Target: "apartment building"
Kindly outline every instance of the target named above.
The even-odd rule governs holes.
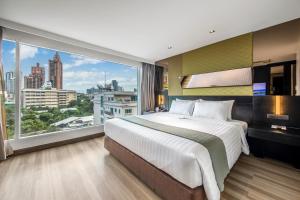
[[[136,92],[124,91],[114,91],[110,92],[105,92],[98,94],[94,96],[94,124],[103,124],[106,119],[110,119],[116,117],[122,117],[132,115],[136,115],[137,113],[137,96]]]
[[[49,90],[39,89],[23,89],[21,92],[21,103],[23,108],[34,106],[41,107],[52,107],[67,106],[70,101],[78,99],[77,98],[77,96],[76,91],[70,90],[59,90],[53,89]]]

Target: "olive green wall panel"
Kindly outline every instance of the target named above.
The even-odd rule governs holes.
[[[252,66],[252,62],[253,58],[252,53],[252,34],[248,34],[240,36],[220,42],[197,49],[183,54],[182,63],[182,71],[183,75],[187,75],[218,71],[233,69]]]
[[[168,68],[168,91],[169,95],[182,95],[182,90],[180,82],[181,81],[177,78],[182,75],[182,55],[178,55],[178,56],[171,57],[167,59],[164,60],[164,64],[165,62]]]
[[[253,95],[252,86],[225,87],[205,88],[182,89],[177,76],[203,73],[248,67],[252,66],[253,54],[253,46],[252,33],[250,33],[210,45],[172,57],[156,62],[168,67],[169,95],[192,95],[231,96],[229,95],[238,96],[238,95],[243,96]]]

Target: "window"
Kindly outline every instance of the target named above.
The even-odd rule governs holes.
[[[20,130],[20,136],[24,137],[61,131],[74,130],[103,124],[105,120],[113,117],[113,111],[117,112],[116,106],[133,106],[135,114],[137,113],[137,101],[130,101],[131,104],[113,101],[116,99],[125,99],[132,98],[136,99],[137,93],[137,68],[117,63],[89,58],[82,56],[50,49],[20,43],[20,50],[19,55],[20,69],[15,68],[16,59],[19,59],[15,56],[16,46],[16,42],[3,41],[3,58],[6,87],[5,95],[6,97],[5,105],[7,116],[7,123],[9,138],[13,138],[16,133],[14,130]],[[20,97],[20,109],[17,111],[15,97],[17,92]],[[20,116],[20,123],[15,124],[16,115]],[[20,76],[18,84],[16,82],[16,73]],[[20,85],[20,89],[16,91],[16,85]]]
[[[125,114],[131,114],[132,113],[132,109],[125,109]]]
[[[16,70],[15,59],[16,43],[11,41],[5,40],[3,40],[2,47],[3,51],[2,52],[3,67],[4,71],[3,73],[5,90],[4,95],[5,101],[6,123],[8,139],[10,139],[14,138],[15,128],[15,98],[16,94],[15,90],[16,84]]]

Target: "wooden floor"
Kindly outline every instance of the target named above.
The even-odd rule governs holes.
[[[91,140],[23,155],[17,156],[0,163],[0,199],[3,200],[158,200],[161,199],[157,196],[136,178],[104,149],[103,144],[103,138],[97,138]],[[241,156],[237,164],[235,165],[225,183],[225,190],[222,194],[222,199],[230,200],[241,199],[266,200],[270,199],[281,200],[300,200],[300,172],[290,166],[277,162],[265,159],[258,159],[253,157]]]

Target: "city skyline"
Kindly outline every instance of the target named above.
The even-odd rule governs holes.
[[[115,63],[101,60],[93,59],[77,55],[64,52],[59,52],[63,66],[63,89],[71,90],[75,90],[80,93],[86,93],[86,89],[95,87],[98,85],[104,85],[104,77],[106,73],[106,83],[111,83],[113,79],[118,81],[119,85],[123,87],[127,91],[133,91],[137,86],[137,71],[136,67],[127,66],[122,64]],[[21,63],[22,75],[21,79],[24,79],[24,76],[31,74],[31,67],[36,65],[39,62],[41,67],[45,67],[45,76],[49,77],[49,60],[52,60],[57,50],[53,50],[25,45],[21,45]],[[5,73],[10,71],[14,72],[15,61],[14,60],[15,42],[5,41],[3,43],[3,61]],[[48,81],[47,77],[44,81]]]

